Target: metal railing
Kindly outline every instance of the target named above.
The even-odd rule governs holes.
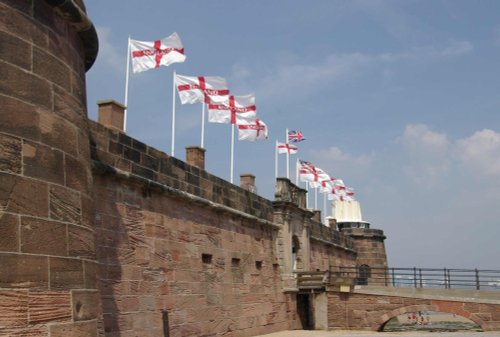
[[[500,270],[459,269],[454,269],[444,268],[440,269],[434,268],[377,268],[361,269],[357,267],[339,267],[333,274],[334,276],[354,278],[356,284],[361,285],[391,286],[396,287],[431,288],[448,288],[486,290],[500,290]]]

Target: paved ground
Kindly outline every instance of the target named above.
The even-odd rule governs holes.
[[[392,337],[396,336],[405,337],[500,337],[500,332],[472,332],[468,331],[458,332],[380,332],[358,331],[306,331],[297,330],[293,331],[285,331],[259,336],[260,337],[356,337],[360,336],[369,337]]]

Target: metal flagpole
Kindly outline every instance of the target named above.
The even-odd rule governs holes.
[[[126,73],[125,92],[124,103],[125,107],[124,112],[124,132],[126,132],[127,124],[127,120],[128,100],[128,90],[129,78],[130,58],[130,34],[128,38],[127,55],[127,64]]]
[[[230,182],[233,183],[233,178],[234,160],[234,132],[235,128],[234,125],[236,124],[230,124],[232,125],[231,136],[231,148],[230,167]]]
[[[315,206],[314,206],[315,208],[313,209],[317,210],[318,208],[317,202],[318,200],[317,201],[318,197],[318,192],[317,194],[318,188],[314,188],[315,196],[314,194]]]
[[[327,200],[327,195],[326,193],[322,193],[323,197],[323,219],[325,220],[322,222],[326,224],[327,209],[327,205],[326,198]]]
[[[172,132],[171,151],[171,156],[174,157],[175,155],[175,118],[176,102],[175,89],[176,85],[175,84],[176,72],[174,69],[173,74],[173,89],[172,108]]]
[[[299,183],[299,160],[297,156],[296,161],[296,179],[295,183],[297,187]]]
[[[275,180],[277,180],[278,174],[278,140],[276,140],[275,145]]]
[[[306,180],[306,192],[307,190],[306,195],[306,208],[308,208],[309,203],[308,199],[309,201],[309,184]]]
[[[286,142],[287,146],[286,161],[286,176],[288,180],[290,178],[289,173],[289,155],[288,146],[289,142],[288,137],[288,128],[286,128]]]
[[[201,148],[204,148],[204,140],[205,122],[205,104],[203,101],[202,106],[202,114],[201,131]]]

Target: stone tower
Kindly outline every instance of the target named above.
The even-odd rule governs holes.
[[[333,218],[335,221],[337,229],[347,236],[353,238],[357,252],[356,265],[358,274],[358,278],[362,283],[370,279],[377,278],[385,279],[386,275],[384,270],[388,267],[385,246],[384,242],[386,238],[384,234],[383,230],[370,228],[370,223],[363,220],[360,205],[358,201],[335,201],[332,208]]]
[[[98,44],[95,29],[87,17],[82,0],[0,0],[0,21],[0,152],[0,336],[97,336],[101,325],[100,301],[96,285],[97,270],[91,196],[92,180],[89,149],[89,135],[86,118],[85,71],[89,69],[96,57]]]

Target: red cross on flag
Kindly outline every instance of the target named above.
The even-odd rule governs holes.
[[[171,65],[173,63],[177,63],[184,62],[186,58],[184,54],[184,48],[181,40],[177,33],[174,32],[173,34],[163,39],[151,42],[149,41],[139,41],[130,39],[130,45],[133,69],[134,74],[154,68],[159,68],[160,65],[167,66]]]
[[[282,143],[278,142],[277,145],[278,153],[281,154],[289,153],[290,154],[296,154],[298,151],[298,147],[294,145],[285,143]]]
[[[268,129],[265,123],[260,120],[259,118],[251,119],[240,118],[238,121],[238,140],[245,140],[254,141],[259,139],[266,140],[268,139]]]
[[[175,74],[175,84],[180,98],[181,104],[206,103],[218,103],[228,99],[229,91],[227,83],[224,78],[216,76],[197,76],[199,77],[179,75]]]
[[[240,118],[251,119],[256,119],[256,112],[255,97],[252,93],[248,95],[238,96],[228,96],[226,100],[220,103],[212,103],[208,105],[208,122],[236,124]]]
[[[320,168],[316,167],[309,162],[304,161],[300,160],[299,163],[299,176],[300,180],[304,182],[308,182],[310,186],[315,188],[322,186],[322,182],[326,182],[331,181],[331,179],[328,174]]]

